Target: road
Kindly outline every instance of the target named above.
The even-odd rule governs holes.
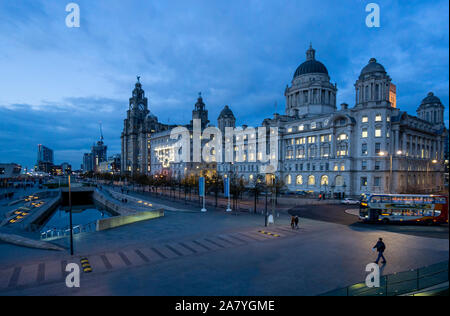
[[[362,223],[357,216],[351,215],[345,212],[344,210],[356,208],[355,206],[339,205],[309,205],[307,206],[298,206],[291,208],[288,212],[292,215],[297,215],[301,218],[305,218],[345,225],[354,228],[361,228],[385,231],[424,237],[447,239],[449,238],[449,225],[431,226],[404,224],[391,224],[387,225]]]

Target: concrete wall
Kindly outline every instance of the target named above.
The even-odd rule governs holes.
[[[164,216],[164,210],[160,209],[161,210],[156,210],[139,212],[135,214],[131,215],[119,216],[103,219],[98,220],[96,230],[99,231],[110,229],[130,224],[142,221],[149,220],[157,218]]]

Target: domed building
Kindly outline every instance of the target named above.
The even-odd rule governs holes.
[[[227,104],[221,112],[218,118],[218,126],[219,130],[223,133],[225,133],[225,128],[228,127],[232,127],[234,128],[236,123],[236,119],[233,113],[229,107]]]
[[[327,69],[324,64],[315,59],[315,50],[310,46],[306,53],[306,61],[301,64],[295,71],[291,87],[287,87],[285,92],[286,102],[286,115],[293,116],[301,116],[311,114],[333,113],[336,109],[336,100],[337,86],[332,84]]]
[[[278,166],[268,174],[281,180],[287,190],[320,193],[328,197],[357,196],[372,193],[412,193],[437,192],[443,189],[443,164],[448,132],[444,124],[444,106],[436,95],[430,92],[418,106],[416,117],[398,108],[396,98],[397,90],[385,66],[372,57],[367,64],[362,63],[359,75],[354,85],[355,95],[353,104],[342,103],[339,110],[336,105],[337,84],[331,83],[329,71],[323,63],[316,59],[316,52],[311,45],[306,52],[306,60],[297,67],[290,84],[285,90],[285,114],[274,113],[273,117],[264,119],[260,127],[250,128],[236,128],[236,118],[229,106],[223,107],[217,119],[218,129],[224,135],[227,127],[235,128],[233,137],[224,138],[233,140],[232,146],[226,147],[223,141],[221,150],[213,150],[222,154],[222,159],[213,160],[215,164],[203,165],[169,163],[168,155],[154,155],[156,151],[170,151],[174,142],[170,137],[169,127],[157,122],[155,117],[151,118],[157,129],[153,131],[137,128],[150,134],[149,146],[153,159],[149,174],[158,174],[163,169],[175,176],[182,176],[187,170],[216,168],[217,173],[224,176],[231,172],[240,177],[249,185],[258,177],[268,172],[268,162],[258,157],[274,157]],[[139,156],[139,150],[125,140],[134,138],[135,129],[129,129],[149,115],[141,88],[138,84],[136,94],[130,101],[129,117],[125,124],[124,133],[123,151],[125,155],[134,148],[127,157]],[[209,122],[205,105],[200,95],[193,112],[193,118],[202,119],[202,128],[214,128]],[[276,147],[268,140],[264,145],[255,143],[263,126],[272,137],[272,128],[278,132]],[[240,152],[245,159],[228,162],[226,152],[231,157]],[[144,104],[142,112],[134,112],[135,104]],[[192,133],[192,123],[185,126]],[[202,137],[202,144],[210,140]],[[191,157],[195,154],[191,149]]]
[[[445,109],[439,98],[435,96],[433,92],[429,92],[427,96],[422,101],[420,105],[417,110],[418,117],[423,120],[427,121],[440,127],[444,127],[444,111]]]

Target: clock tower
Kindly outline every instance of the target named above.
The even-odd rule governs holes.
[[[135,87],[132,93],[132,97],[129,100],[129,108],[131,116],[133,116],[137,118],[143,119],[150,113],[148,109],[148,100],[145,96],[145,93],[140,82],[140,76],[137,76],[137,83],[136,81]]]

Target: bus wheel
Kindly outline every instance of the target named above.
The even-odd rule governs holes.
[[[389,224],[389,222],[390,222],[388,218],[384,218],[382,221],[383,224]]]
[[[425,224],[428,226],[432,226],[433,225],[433,221],[429,219],[425,221]]]

